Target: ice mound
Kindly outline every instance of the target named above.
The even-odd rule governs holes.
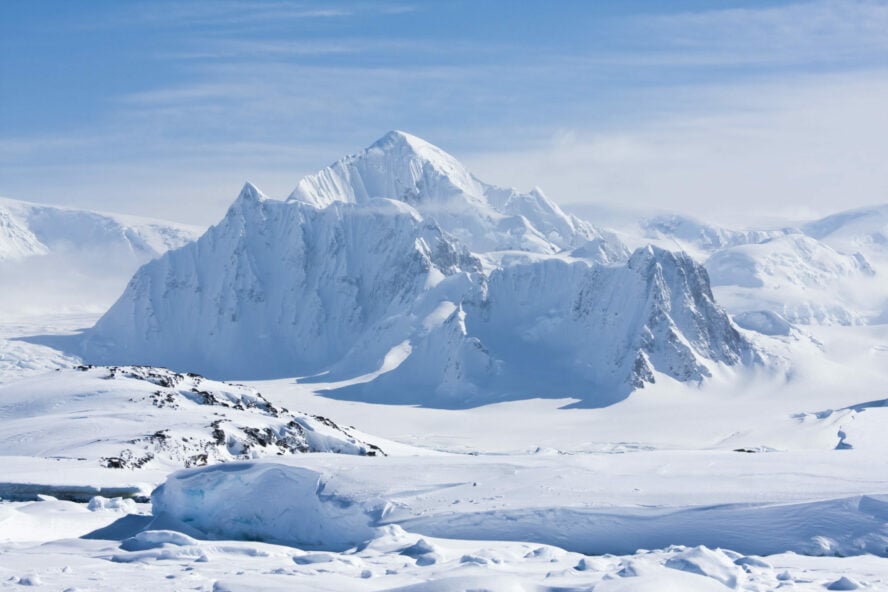
[[[152,494],[153,513],[166,528],[175,527],[208,539],[258,540],[320,550],[343,551],[374,537],[378,531],[372,524],[381,510],[380,504],[367,500],[355,499],[325,491],[325,484],[319,472],[298,467],[286,467],[275,464],[231,463],[197,471],[185,471],[174,474]]]
[[[467,470],[462,459],[443,457],[383,457],[368,459],[315,455],[284,460],[234,463],[175,473],[151,496],[158,528],[173,529],[201,538],[255,540],[323,550],[341,550],[356,546],[394,525],[424,537],[537,542],[587,554],[621,554],[678,544],[696,548],[676,555],[667,567],[708,576],[730,587],[739,580],[739,554],[766,555],[790,551],[810,555],[845,556],[867,554],[888,555],[888,535],[883,527],[888,516],[888,501],[872,496],[789,503],[728,503],[673,507],[596,507],[595,474],[580,461],[565,469],[570,460],[537,458],[531,462],[478,459],[473,469],[478,480],[462,482]],[[398,553],[420,564],[436,564],[443,558],[435,544],[424,538],[399,546]],[[566,482],[554,478],[568,470],[576,477]],[[710,550],[719,547],[738,551],[732,556]],[[537,502],[544,493],[551,501],[542,509]],[[537,555],[554,553],[551,547],[538,547]]]

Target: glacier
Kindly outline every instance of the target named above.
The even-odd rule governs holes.
[[[134,275],[122,296],[83,338],[83,357],[93,363],[158,365],[230,380],[301,376],[301,381],[324,383],[332,396],[378,402],[458,407],[519,398],[572,396],[591,406],[611,404],[661,377],[687,382],[703,381],[717,368],[755,363],[761,356],[714,301],[706,270],[687,255],[647,245],[631,253],[616,235],[565,213],[537,188],[528,193],[491,186],[477,179],[448,153],[414,136],[396,130],[364,150],[303,179],[286,201],[273,200],[248,182],[223,219],[196,241],[146,264]]]

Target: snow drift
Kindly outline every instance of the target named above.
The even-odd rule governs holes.
[[[727,548],[746,554],[766,555],[790,551],[814,556],[873,554],[885,557],[888,545],[884,524],[888,516],[888,498],[876,494],[842,498],[805,500],[802,493],[781,492],[778,485],[771,494],[785,499],[774,502],[729,489],[705,492],[690,506],[684,489],[681,505],[610,505],[602,502],[601,486],[599,461],[579,457],[539,459],[482,456],[468,467],[464,457],[391,457],[371,459],[337,458],[335,464],[322,455],[311,458],[236,463],[173,473],[151,496],[156,528],[176,529],[196,537],[214,539],[259,540],[307,548],[342,551],[380,535],[384,526],[397,525],[410,532],[440,538],[486,540],[534,541],[588,554],[633,553],[642,548],[660,548],[675,544]],[[626,460],[622,478],[646,476],[648,488],[672,491],[674,476],[661,475]],[[775,468],[764,468],[744,455],[741,464],[759,478],[765,478]],[[672,454],[670,468],[681,473],[688,459]],[[402,554],[415,557],[435,551],[427,545],[423,548],[405,549]],[[270,490],[288,492],[279,496],[263,495]],[[703,476],[695,476],[702,487],[709,483]],[[718,503],[704,503],[706,498],[722,500]],[[743,479],[725,474],[727,481]]]

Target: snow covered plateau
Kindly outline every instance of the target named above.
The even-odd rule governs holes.
[[[0,199],[0,590],[522,590],[547,591],[888,590],[888,249],[888,204],[765,228],[731,229],[678,214],[603,223],[568,213],[536,188],[526,193],[483,183],[448,153],[408,133],[391,132],[369,147],[301,180],[287,200],[275,200],[247,183],[220,223],[206,230],[157,221]]]

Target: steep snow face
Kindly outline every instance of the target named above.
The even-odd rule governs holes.
[[[0,261],[15,260],[35,255],[42,255],[48,253],[48,248],[43,244],[39,240],[27,226],[15,216],[0,201]]]
[[[866,303],[866,291],[859,288],[875,281],[875,271],[864,256],[859,253],[848,255],[838,252],[822,242],[801,234],[790,234],[757,244],[749,244],[720,250],[709,258],[706,263],[714,287],[724,287],[720,294],[734,312],[749,312],[767,304],[767,308],[795,323],[848,324],[862,324],[873,313],[869,309],[874,303]]]
[[[535,396],[578,397],[581,405],[600,406],[622,400],[633,390],[655,381],[658,373],[680,381],[700,381],[710,376],[714,364],[734,365],[755,363],[758,355],[713,301],[705,270],[687,256],[651,247],[634,252],[627,266],[606,266],[549,257],[494,269],[473,289],[466,289],[459,304],[444,302],[429,318],[435,319],[427,330],[413,333],[409,355],[398,365],[367,380],[329,384],[339,397],[385,403],[430,403],[420,393],[431,395],[434,406],[460,406]]]
[[[502,365],[500,380],[503,389],[533,389],[542,394],[568,394],[580,396],[585,392],[597,392],[597,398],[618,397],[655,380],[655,371],[682,381],[698,381],[710,375],[708,365],[715,361],[726,364],[751,363],[756,355],[713,301],[705,270],[687,256],[649,247],[636,251],[624,267],[611,267],[565,262],[554,259],[499,269],[490,274],[486,300],[468,316],[467,325]]]
[[[94,334],[108,339],[89,342],[86,349],[97,359],[135,359],[223,376],[306,375],[328,370],[332,362],[346,358],[350,372],[372,372],[382,343],[390,347],[408,338],[415,321],[408,315],[423,294],[447,289],[451,277],[478,271],[480,263],[433,224],[424,221],[408,204],[380,198],[357,204],[336,202],[323,209],[301,202],[282,202],[267,199],[248,184],[222,221],[194,244],[170,253],[143,268],[134,277],[123,296],[96,325]]]
[[[300,183],[299,196],[283,202],[268,199],[248,183],[223,220],[195,242],[142,267],[119,300],[88,334],[82,352],[90,362],[162,365],[218,377],[245,378],[298,376],[344,398],[457,407],[500,399],[536,396],[576,396],[593,405],[616,401],[661,374],[683,381],[700,381],[716,366],[753,362],[755,354],[712,299],[705,271],[688,257],[653,248],[640,250],[622,264],[612,261],[621,246],[576,230],[589,227],[566,217],[537,190],[525,196],[484,187],[447,154],[407,134],[393,133],[357,156],[351,157]],[[463,204],[452,215],[477,222],[488,214],[509,224],[536,218],[532,236],[549,238],[517,252],[495,232],[487,235],[497,251],[472,254],[487,239],[465,246],[458,233],[480,237],[436,208],[452,198]],[[566,235],[580,242],[574,250],[551,253]],[[399,188],[398,200],[382,196]],[[474,228],[482,234],[495,227]]]
[[[610,246],[607,256],[614,260],[624,259],[628,252],[614,235],[601,233],[589,224],[565,213],[537,188],[526,194],[485,184],[477,179],[452,156],[427,142],[404,132],[393,131],[360,153],[347,157],[315,174],[301,180],[289,199],[324,207],[334,202],[363,203],[374,198],[391,198],[410,204],[426,219],[434,221],[444,230],[457,238],[472,251],[515,250],[550,253],[577,246],[590,239],[606,238]]]

